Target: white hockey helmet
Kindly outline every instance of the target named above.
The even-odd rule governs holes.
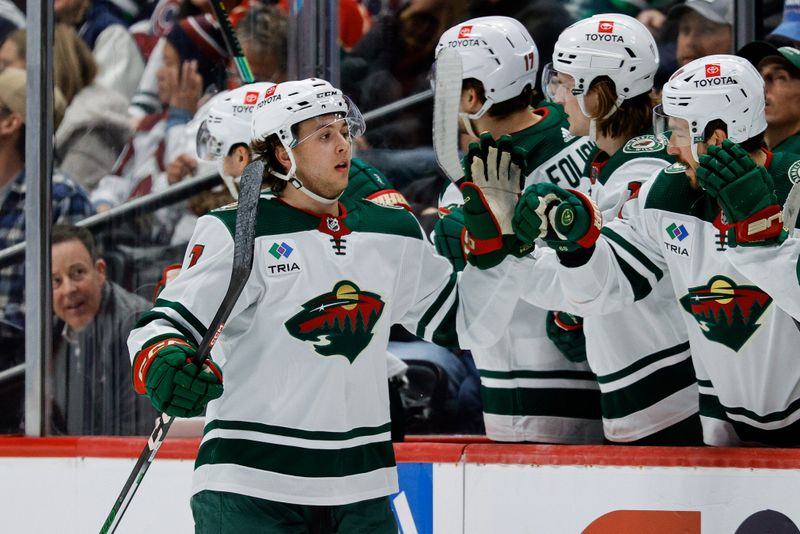
[[[663,142],[668,142],[673,146],[691,146],[694,158],[698,161],[697,144],[705,141],[705,129],[710,122],[719,119],[727,125],[727,135],[733,142],[740,143],[766,130],[764,82],[756,68],[746,59],[731,55],[713,55],[697,59],[687,64],[674,73],[663,87],[661,104],[655,108],[653,117],[655,134]]]
[[[212,99],[205,118],[198,129],[196,146],[198,157],[204,160],[212,161],[220,159],[228,155],[232,146],[239,144],[249,145],[251,134],[251,125],[253,112],[257,104],[275,84],[270,82],[259,82],[246,85],[217,95]]]
[[[444,48],[453,48],[461,55],[463,68],[462,79],[475,78],[484,85],[486,101],[478,112],[467,117],[474,120],[481,117],[495,103],[505,101],[521,94],[526,86],[534,87],[539,63],[539,55],[536,45],[525,27],[518,20],[503,16],[488,16],[468,20],[449,29],[443,33],[436,47],[436,57]]]
[[[594,80],[601,76],[607,76],[614,84],[617,95],[616,109],[624,100],[649,92],[652,88],[659,61],[658,51],[654,38],[645,26],[634,18],[625,14],[599,14],[572,24],[561,33],[554,48],[552,70],[569,75],[574,79],[573,93],[577,98],[582,112],[588,117],[584,103],[584,97]],[[546,91],[551,82],[543,74],[542,86]]]
[[[355,104],[338,89],[325,80],[314,78],[309,78],[304,80],[284,82],[270,88],[264,97],[259,101],[253,114],[251,126],[251,141],[262,141],[274,134],[286,150],[291,163],[290,169],[284,174],[270,168],[270,173],[279,178],[287,181],[306,194],[320,202],[332,203],[338,200],[321,197],[309,191],[295,175],[297,166],[292,149],[309,137],[298,140],[292,130],[293,126],[305,120],[323,115],[336,114],[332,122],[343,121],[347,123],[351,140],[363,133],[365,129],[365,123],[363,117]],[[319,127],[328,127],[329,123]]]

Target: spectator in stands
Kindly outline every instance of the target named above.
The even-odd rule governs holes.
[[[15,4],[8,0],[0,0],[0,42],[4,41],[7,36],[16,29],[24,27],[25,23],[25,16]]]
[[[781,44],[786,44],[798,48],[800,44],[800,1],[796,0],[785,0],[782,20],[778,26],[768,35],[768,40]]]
[[[24,240],[25,226],[25,137],[26,75],[24,70],[10,67],[0,72],[0,251]],[[0,370],[15,366],[24,360],[24,266],[22,262],[0,269]],[[93,211],[85,192],[71,180],[56,172],[52,179],[52,222],[74,222],[91,215]],[[22,408],[22,383],[14,384],[3,384],[0,393],[0,432],[17,431],[20,427]],[[55,124],[59,124],[65,108],[65,100],[57,89],[54,100]]]
[[[49,396],[52,400],[52,431],[57,434],[84,435],[138,435],[150,432],[157,414],[149,402],[134,393],[130,378],[130,365],[127,357],[126,338],[139,316],[151,307],[149,302],[106,279],[106,263],[98,256],[91,233],[85,228],[67,225],[55,225],[52,234],[52,271],[53,309],[59,320],[53,329],[60,334],[55,344]]]
[[[97,79],[99,84],[116,91],[130,99],[138,85],[144,69],[144,62],[136,42],[128,31],[125,19],[127,14],[114,2],[107,0],[54,0],[54,10],[57,21],[73,26],[92,51],[99,68]]]
[[[800,50],[790,47],[777,48],[766,42],[757,41],[746,45],[737,52],[738,55],[747,59],[758,69],[765,83],[765,111],[767,126],[764,137],[768,147],[774,152],[788,152],[800,154]]]
[[[256,82],[267,81],[278,83],[285,81],[288,69],[287,63],[288,57],[287,45],[288,29],[288,18],[285,12],[274,6],[255,4],[248,9],[237,25],[236,32],[244,54],[247,59]]]
[[[173,26],[164,43],[164,61],[158,73],[160,101],[165,105],[159,112],[148,115],[140,122],[117,162],[113,174],[104,177],[92,193],[92,201],[100,212],[118,205],[131,198],[165,189],[168,185],[166,167],[174,150],[170,148],[170,139],[175,138],[180,149],[183,149],[185,127],[199,107],[204,92],[219,88],[224,81],[227,55],[219,26],[211,15],[186,18]],[[176,215],[180,216],[179,210],[161,210],[157,222],[148,224],[152,231],[148,238],[155,243],[167,243],[171,238]]]
[[[92,52],[71,26],[60,23],[55,26],[54,51],[54,72],[55,84],[65,96],[68,105],[63,120],[56,133],[56,163],[61,171],[75,180],[89,192],[93,189],[102,176],[110,173],[121,151],[132,131],[127,118],[127,99],[118,93],[95,82],[97,67]],[[26,30],[18,30],[12,33],[0,49],[0,62],[4,58],[20,68],[25,68]]]
[[[676,58],[679,67],[684,65],[695,59],[709,55],[731,53],[733,49],[732,38],[732,27],[734,19],[734,0],[688,0],[684,3],[675,6],[669,11],[668,20],[678,22],[678,32]]]

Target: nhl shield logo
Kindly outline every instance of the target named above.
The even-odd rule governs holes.
[[[326,224],[328,229],[332,232],[337,232],[340,230],[340,226],[339,221],[337,218],[328,216],[326,220]]]

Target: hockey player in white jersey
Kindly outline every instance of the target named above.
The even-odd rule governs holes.
[[[763,82],[757,71],[742,58],[720,54],[695,60],[674,73],[663,89],[663,107],[657,108],[656,135],[669,143],[669,150],[679,161],[643,186],[635,212],[627,219],[608,221],[597,240],[599,221],[594,219],[594,208],[569,191],[549,191],[552,210],[546,220],[529,207],[538,201],[524,198],[517,207],[514,227],[523,230],[539,225],[559,256],[558,279],[568,298],[595,313],[612,313],[648,295],[659,280],[669,273],[688,333],[700,391],[700,411],[706,444],[731,447],[746,444],[796,446],[800,444],[800,370],[795,361],[800,335],[789,314],[732,260],[728,248],[774,244],[781,234],[780,206],[800,166],[800,157],[786,153],[770,153],[762,147],[765,127]],[[532,187],[522,197],[539,195]],[[797,280],[776,281],[788,287]]]
[[[458,277],[423,237],[420,226],[408,211],[361,200],[346,206],[337,200],[348,184],[352,138],[364,129],[357,108],[325,80],[310,79],[283,83],[269,89],[253,114],[251,148],[267,165],[263,182],[273,191],[260,197],[252,273],[202,371],[188,362],[217,308],[231,273],[235,206],[216,210],[199,220],[179,275],[166,286],[153,310],[141,318],[128,340],[137,391],[147,394],[159,410],[178,417],[199,415],[208,403],[205,431],[195,465],[192,506],[197,532],[282,532],[317,528],[324,532],[398,532],[387,496],[397,490],[397,477],[391,441],[385,357],[390,325],[400,322],[421,337],[443,344],[471,345],[496,341],[493,320],[508,321],[508,307],[488,308],[486,303],[507,301],[516,290],[527,267],[523,259],[507,258],[519,268],[483,271],[469,267]],[[467,299],[462,284],[471,288]]]
[[[450,47],[458,52],[462,60],[461,116],[466,129],[471,132],[483,132],[487,142],[505,135],[517,146],[527,150],[525,184],[544,181],[580,187],[579,168],[585,165],[594,149],[590,140],[569,135],[560,106],[550,105],[534,110],[530,108],[540,56],[534,42],[522,23],[509,17],[491,16],[469,20],[447,30],[438,41],[437,54]],[[603,438],[598,385],[583,356],[583,335],[579,332],[566,334],[578,355],[577,362],[566,359],[546,334],[547,311],[519,301],[509,303],[514,309],[512,322],[496,345],[471,350],[481,377],[481,395],[485,432],[490,439],[504,442],[599,443]],[[436,224],[434,240],[438,252],[452,260],[457,269],[464,265],[461,238],[463,226],[462,208],[450,205],[448,213]],[[460,205],[461,193],[456,191],[451,197]]]
[[[596,140],[599,150],[584,172],[585,179],[590,182],[591,197],[599,207],[604,221],[627,217],[643,184],[671,162],[664,145],[652,133],[652,100],[650,94],[659,60],[654,39],[645,26],[631,17],[618,14],[601,14],[575,23],[562,32],[554,48],[553,63],[545,69],[543,85],[554,100],[563,104],[569,116],[570,133],[588,135]],[[531,303],[584,316],[587,360],[600,385],[604,428],[606,439],[618,443],[664,445],[696,445],[702,443],[698,406],[696,379],[690,356],[687,332],[667,276],[657,284],[647,297],[613,313],[593,316],[587,310],[566,301],[562,290],[540,274],[547,261],[541,260],[537,266],[540,273],[530,275],[539,284],[524,297]],[[545,184],[539,190],[544,191],[559,187]],[[550,263],[550,274],[554,276],[554,263]]]

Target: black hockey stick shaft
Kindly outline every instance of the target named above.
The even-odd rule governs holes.
[[[264,166],[260,160],[256,160],[247,166],[242,177],[237,209],[234,240],[234,252],[231,276],[227,291],[193,359],[194,363],[201,368],[224,327],[249,277],[252,267],[257,209]],[[175,417],[162,414],[157,418],[155,427],[139,457],[122,490],[100,530],[101,534],[114,532],[164,440]]]
[[[210,0],[211,7],[221,29],[224,41],[228,50],[231,55],[243,84],[255,82],[251,69],[228,17],[226,9],[222,0]]]

